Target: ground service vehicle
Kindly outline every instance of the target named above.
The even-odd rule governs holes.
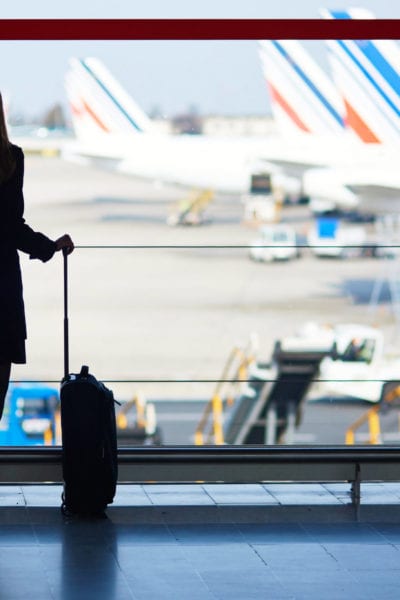
[[[38,384],[38,385],[29,384],[29,385],[18,385],[10,387],[7,397],[3,417],[0,423],[0,445],[20,446],[31,445],[42,445],[46,443],[51,443],[56,436],[57,418],[59,411],[59,395],[56,389]]]
[[[332,327],[315,326],[314,329],[310,326],[304,329],[303,334],[307,330],[305,337],[308,344],[313,344],[313,340],[320,345],[325,342],[327,347],[334,344],[334,351],[323,358],[320,364],[318,379],[312,386],[309,396],[314,398],[323,396],[335,398],[340,397],[354,398],[376,403],[380,402],[388,391],[400,385],[400,356],[391,356],[385,352],[383,332],[376,328],[359,324],[339,324]]]
[[[298,257],[299,253],[297,246],[297,241],[296,234],[293,228],[287,225],[280,224],[276,225],[265,226],[260,229],[260,237],[250,244],[249,254],[252,259],[256,261],[271,262],[281,260],[289,260]]]
[[[309,246],[314,254],[319,257],[345,258],[351,256],[361,255],[364,248],[367,244],[365,229],[361,226],[349,226],[344,224],[335,218],[329,217],[322,217],[317,219],[314,226],[309,233],[307,241]]]

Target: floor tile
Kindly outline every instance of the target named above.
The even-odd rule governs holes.
[[[25,600],[28,598],[38,600],[54,600],[54,596],[52,595],[51,588],[45,577],[38,573],[34,576],[30,574],[29,578],[21,577],[21,573],[15,577],[9,577],[3,572],[0,576],[1,597],[5,600]]]
[[[305,544],[296,544],[284,543],[280,545],[264,545],[254,544],[253,547],[262,560],[272,569],[277,569],[298,570],[299,568],[317,570],[339,570],[339,564],[336,558],[321,546],[312,542]]]
[[[171,544],[176,543],[175,537],[166,525],[152,524],[131,524],[123,525],[121,524],[114,527],[114,529],[109,531],[108,538],[110,539],[114,538],[115,543],[119,545],[148,545]]]
[[[312,539],[321,543],[359,543],[384,544],[385,540],[383,536],[368,524],[360,523],[346,523],[348,524],[335,523],[331,524],[327,523],[304,523],[302,526]]]
[[[212,593],[218,598],[249,600],[256,599],[270,598],[274,600],[292,598],[292,596],[275,578],[261,574],[247,573],[242,573],[240,578],[235,577],[233,573],[229,577],[221,577],[220,573],[204,571],[200,573]]]
[[[314,504],[325,505],[329,505],[342,504],[341,500],[328,490],[321,484],[307,484],[303,485],[293,484],[264,484],[265,489],[281,504],[286,505],[310,505]]]
[[[201,525],[170,525],[169,530],[176,540],[181,544],[187,544],[196,545],[204,543],[208,545],[211,544],[223,544],[242,543],[243,539],[239,531],[234,525],[220,524],[205,524]]]
[[[358,582],[350,583],[341,582],[339,578],[335,585],[328,585],[324,583],[301,583],[297,582],[289,583],[285,583],[284,587],[287,592],[291,594],[291,598],[298,600],[374,600],[378,600],[368,590],[361,588]]]
[[[246,544],[227,544],[191,545],[187,544],[181,546],[184,555],[191,565],[200,571],[207,570],[224,571],[228,573],[237,571],[265,569],[265,565],[263,561],[253,548]]]
[[[255,544],[280,544],[289,542],[292,543],[304,543],[313,541],[310,535],[303,527],[296,523],[281,523],[277,524],[271,523],[265,524],[263,523],[257,524],[248,523],[237,525],[243,537],[247,542]]]
[[[206,491],[216,504],[250,504],[263,505],[278,504],[277,499],[272,496],[261,484],[208,484],[203,486]]]
[[[165,492],[150,493],[149,491],[148,495],[150,502],[155,505],[166,506],[170,505],[175,506],[180,505],[185,506],[192,505],[196,506],[207,505],[214,505],[213,500],[208,495],[203,492],[198,493],[198,492],[175,493],[173,494]]]
[[[25,498],[21,488],[16,486],[10,486],[0,485],[0,507],[13,506],[26,506]]]
[[[325,584],[326,587],[335,586],[338,584],[349,583],[353,583],[357,581],[357,577],[353,573],[349,572],[344,569],[314,569],[299,567],[294,568],[276,568],[272,569],[274,576],[284,585],[289,584],[293,587],[293,584]]]
[[[395,547],[389,545],[371,544],[367,543],[355,544],[351,543],[345,544],[340,544],[324,543],[324,547],[329,554],[344,568],[348,570],[362,570],[379,571],[383,573],[387,570],[395,570],[399,569],[400,563],[400,551]]]
[[[114,499],[112,506],[148,506],[152,504],[149,497],[141,488],[132,490],[125,490],[120,487]]]

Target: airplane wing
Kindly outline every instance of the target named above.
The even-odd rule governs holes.
[[[316,161],[314,163],[310,161],[306,162],[285,160],[284,158],[270,158],[268,162],[281,168],[288,176],[301,179],[306,171],[312,168],[317,168],[322,165]]]
[[[357,184],[347,184],[347,186],[358,198],[363,212],[367,212],[385,214],[392,214],[397,211],[396,207],[400,206],[400,181],[396,188],[394,184],[393,186],[374,184],[369,185]]]
[[[353,191],[361,197],[366,198],[368,197],[373,198],[379,197],[384,198],[400,198],[400,188],[392,187],[385,185],[376,185],[348,184],[348,188]]]

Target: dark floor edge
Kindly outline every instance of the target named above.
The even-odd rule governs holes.
[[[369,523],[400,523],[400,505],[367,505],[361,506],[357,514],[352,504],[346,505],[322,505],[270,506],[249,505],[231,506],[111,506],[107,509],[108,520],[114,523],[129,524],[170,524],[174,523],[191,524],[225,523],[229,524],[242,523],[293,523],[297,522],[340,523],[358,522]],[[8,507],[2,506],[0,510],[0,525],[51,524],[66,522],[62,515],[59,507],[49,506],[18,506]],[[82,523],[96,523],[99,521],[87,519],[73,519],[67,522]]]

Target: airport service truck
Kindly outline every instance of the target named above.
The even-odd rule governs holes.
[[[335,218],[329,217],[324,217],[316,220],[314,225],[309,232],[307,239],[308,245],[313,253],[319,257],[345,258],[349,256],[361,255],[367,243],[366,230],[361,226],[351,226],[344,224]]]
[[[41,445],[46,444],[48,440],[53,440],[56,436],[57,421],[56,416],[59,411],[59,394],[57,389],[38,384],[11,385],[8,393],[3,417],[0,423],[0,445],[9,446]]]
[[[315,324],[307,324],[295,337],[283,341],[283,347],[294,347],[326,349],[328,354],[322,359],[319,368],[318,381],[313,383],[308,394],[308,399],[314,399],[318,397],[345,398],[359,399],[373,403],[379,403],[389,391],[400,385],[400,356],[391,356],[385,352],[384,334],[377,328],[359,324],[341,324],[334,326],[322,326]]]
[[[241,199],[244,206],[244,222],[249,224],[272,223],[277,222],[280,217],[280,199],[277,199],[274,189],[272,175],[265,172],[261,171],[256,173],[252,174],[251,179],[249,193],[242,195]]]

